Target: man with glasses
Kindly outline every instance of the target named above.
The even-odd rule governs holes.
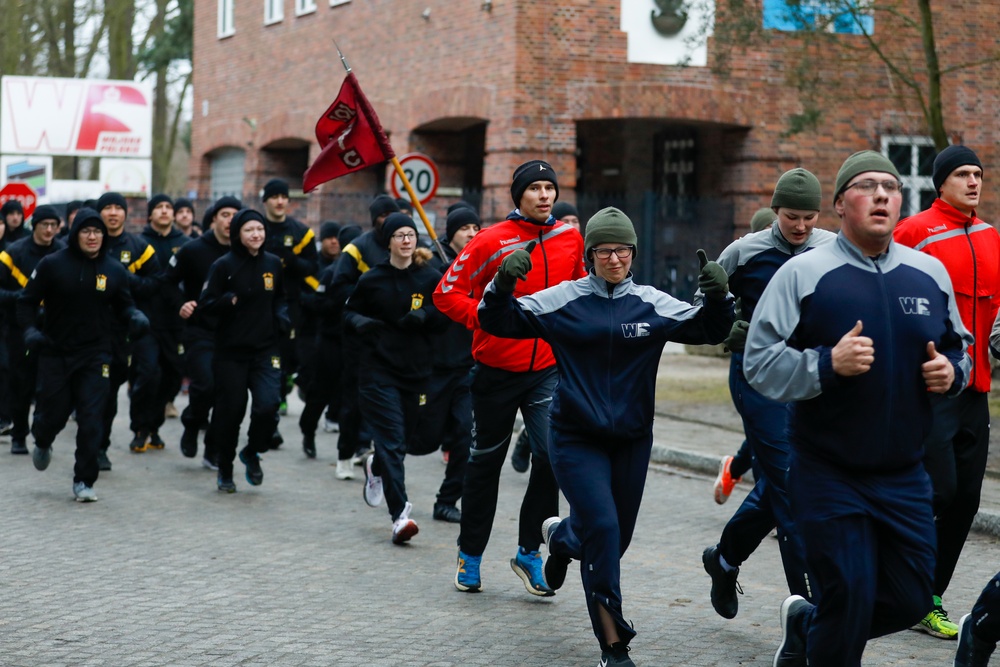
[[[93,488],[99,474],[98,457],[104,430],[102,417],[107,401],[112,400],[110,372],[117,331],[125,329],[134,341],[148,332],[149,321],[134,306],[129,287],[130,279],[128,271],[117,258],[106,257],[108,238],[104,221],[94,209],[80,208],[68,238],[68,246],[41,259],[17,301],[17,323],[24,331],[25,347],[39,354],[36,406],[32,428],[34,439],[33,464],[40,472],[49,466],[54,439],[66,424],[71,413],[75,411],[77,428],[73,491],[76,501],[89,502],[98,500]],[[39,311],[44,301],[45,317],[39,322]]]
[[[776,271],[792,258],[833,241],[837,235],[822,229],[815,229],[820,214],[821,186],[814,174],[802,168],[795,168],[782,175],[776,183],[769,212],[772,223],[764,230],[744,236],[731,244],[720,254],[718,262],[728,274],[730,290],[740,301],[741,319],[735,322],[725,343],[731,352],[730,387],[732,399],[742,419],[746,436],[755,460],[755,486],[725,527],[717,545],[706,548],[702,558],[704,567],[712,579],[711,600],[716,612],[729,620],[738,612],[737,578],[741,564],[751,555],[773,528],[777,527],[782,562],[790,593],[810,597],[802,549],[795,528],[785,482],[788,466],[787,405],[767,398],[748,385],[743,370],[743,353],[747,330],[761,295]]]
[[[1000,305],[1000,235],[992,225],[978,218],[976,212],[982,192],[983,174],[982,164],[974,151],[957,144],[945,149],[934,160],[932,180],[938,196],[929,209],[902,221],[893,234],[896,242],[915,248],[940,260],[950,275],[963,323],[981,344],[970,346],[969,355],[973,362],[971,378],[964,390],[956,398],[931,397],[934,426],[924,442],[924,462],[933,484],[937,549],[932,610],[915,628],[938,638],[955,639],[959,627],[949,619],[941,599],[949,584],[978,508],[988,454],[990,423],[988,396],[991,386],[991,367],[987,342]]]
[[[9,322],[6,337],[6,343],[10,359],[10,370],[0,382],[8,382],[12,423],[11,438],[11,454],[28,455],[26,440],[29,431],[29,412],[35,393],[37,370],[37,351],[26,351],[24,343],[24,330],[15,322],[15,302],[22,289],[27,285],[29,278],[42,258],[65,247],[63,243],[55,239],[60,226],[60,218],[52,206],[44,205],[36,208],[32,218],[32,234],[12,244],[0,253],[0,303],[4,311],[2,317]]]
[[[480,566],[496,514],[499,478],[510,443],[516,412],[520,409],[531,438],[533,462],[520,512],[518,546],[510,565],[530,594],[540,596],[555,595],[544,579],[540,552],[542,520],[558,514],[559,492],[548,458],[548,412],[558,377],[555,358],[549,344],[539,338],[512,340],[495,337],[479,328],[478,303],[504,257],[519,248],[532,247],[533,267],[513,288],[515,296],[523,296],[586,275],[583,265],[583,239],[575,229],[559,222],[550,214],[559,193],[556,175],[550,164],[534,159],[515,168],[510,189],[515,208],[505,220],[484,229],[471,240],[445,274],[433,295],[438,309],[473,332],[472,354],[476,362],[471,386],[474,424],[473,441],[463,486],[461,524],[455,585],[460,591],[475,592],[482,590]]]
[[[964,387],[971,367],[964,350],[973,339],[962,323],[946,269],[937,260],[892,241],[902,202],[901,185],[896,167],[878,152],[860,151],[843,162],[836,179],[834,208],[842,223],[837,240],[786,262],[773,276],[757,306],[746,341],[744,371],[751,386],[772,400],[792,402],[789,426],[791,447],[787,486],[817,605],[793,594],[781,604],[782,641],[772,663],[777,667],[859,667],[867,640],[913,626],[929,611],[935,548],[930,479],[924,469],[922,441],[931,428],[930,393],[955,395]]]

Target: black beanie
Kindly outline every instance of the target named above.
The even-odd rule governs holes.
[[[414,210],[414,206],[411,200],[402,198],[396,198],[395,201],[400,210],[401,211],[405,209],[410,210]]]
[[[410,227],[416,232],[416,224],[410,216],[399,212],[389,214],[382,226],[380,234],[384,247],[388,247],[392,235],[401,228]]]
[[[973,165],[982,169],[982,163],[974,151],[963,145],[954,145],[946,148],[935,157],[933,164],[932,181],[934,186],[935,194],[939,196],[941,186],[951,173],[959,167],[967,165]]]
[[[321,241],[330,238],[337,237],[341,228],[338,223],[331,221],[321,223],[319,237]]]
[[[444,240],[447,244],[451,241],[455,233],[465,226],[471,224],[481,228],[481,220],[478,215],[473,209],[466,207],[459,207],[447,215],[446,230]]]
[[[376,219],[381,216],[387,214],[400,212],[399,206],[393,198],[387,195],[382,194],[375,197],[369,207],[372,224],[374,224]]]
[[[84,206],[82,200],[72,200],[66,204],[65,211],[66,219],[68,220],[72,214]]]
[[[553,217],[559,220],[568,215],[580,218],[577,210],[573,205],[568,202],[557,202],[552,208],[551,212]]]
[[[345,247],[364,232],[359,225],[347,225],[342,227],[337,236],[342,249]]]
[[[460,200],[447,207],[446,211],[449,215],[455,210],[459,208],[468,208],[474,211],[476,210],[474,206],[469,202],[465,200]]]
[[[174,202],[174,208],[175,212],[183,208],[187,208],[191,210],[193,215],[195,215],[195,209],[193,204],[191,200],[186,198],[177,198]]]
[[[118,204],[127,214],[128,206],[126,199],[120,193],[114,192],[106,192],[97,200],[96,209],[99,213],[107,206]]]
[[[276,178],[270,180],[264,185],[262,193],[262,201],[266,201],[271,197],[279,195],[289,196],[289,190],[288,183],[281,179]]]
[[[210,209],[211,214],[208,221],[209,223],[218,211],[224,208],[235,208],[237,211],[243,209],[243,205],[241,201],[235,197],[231,196],[223,196],[214,203]]]
[[[539,160],[531,160],[517,167],[512,175],[511,194],[515,206],[519,208],[521,198],[524,192],[531,183],[538,181],[549,181],[556,187],[556,199],[558,199],[558,186],[556,174],[549,163]]]
[[[11,198],[10,200],[6,201],[0,209],[0,216],[5,220],[7,215],[16,212],[23,214],[23,208],[20,202]]]
[[[173,208],[173,201],[167,194],[157,194],[149,199],[147,206],[147,218],[151,215],[156,206],[164,202],[170,203]]]
[[[32,224],[38,223],[44,220],[55,220],[61,223],[61,219],[54,206],[49,205],[41,205],[36,208],[32,216]]]

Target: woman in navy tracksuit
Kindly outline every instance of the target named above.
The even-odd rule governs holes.
[[[238,456],[246,467],[246,479],[252,486],[261,485],[263,478],[259,455],[270,448],[271,438],[277,425],[281,385],[279,344],[282,336],[291,329],[283,288],[283,272],[281,259],[263,250],[266,234],[263,216],[255,210],[243,209],[234,215],[230,225],[230,251],[214,262],[199,301],[199,311],[217,322],[213,368],[216,395],[209,433],[218,455],[218,489],[230,493],[237,491],[232,477],[240,426],[246,412],[248,389],[253,400],[248,431],[248,443]]]
[[[530,269],[530,255],[519,249],[505,259],[478,308],[481,327],[493,335],[515,338],[541,337],[552,346],[561,376],[550,408],[550,455],[556,479],[571,507],[569,519],[549,518],[541,528],[550,554],[545,566],[546,583],[554,590],[562,586],[570,559],[579,559],[592,625],[602,650],[602,665],[633,665],[626,646],[636,633],[623,618],[620,585],[620,559],[631,540],[651,452],[656,372],[664,344],[669,341],[697,344],[721,343],[733,322],[732,300],[728,297],[726,272],[715,262],[704,264],[698,280],[706,299],[705,307],[692,306],[654,288],[633,284],[630,269],[637,237],[631,222],[620,210],[609,208],[600,211],[586,224],[585,249],[593,267],[589,275],[515,300],[512,295],[514,283]]]

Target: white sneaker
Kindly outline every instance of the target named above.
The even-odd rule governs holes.
[[[362,448],[362,450],[355,454],[352,460],[352,464],[356,466],[363,466],[368,456],[372,453],[373,449],[369,444]]]
[[[412,509],[412,503],[406,502],[403,510],[397,519],[393,524],[392,539],[393,544],[401,545],[408,541],[418,533],[419,529],[415,521],[409,518],[409,514]]]
[[[374,454],[370,454],[366,459],[364,464],[365,480],[365,484],[363,488],[363,496],[365,503],[372,507],[377,507],[382,503],[384,496],[382,481],[380,476],[374,475],[371,468],[374,457]]]
[[[354,479],[353,465],[351,459],[337,460],[336,478],[342,480],[349,480]]]
[[[206,457],[202,461],[202,466],[207,469],[213,471],[218,471],[218,466],[215,462],[210,459]]]
[[[323,428],[324,432],[329,433],[339,433],[339,423],[328,419],[324,419],[324,423]]]
[[[76,501],[81,502],[94,502],[98,500],[97,496],[93,488],[82,482],[75,482],[73,485],[73,493]]]

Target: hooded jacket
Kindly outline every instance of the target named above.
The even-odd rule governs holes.
[[[35,243],[33,236],[19,240],[9,246],[4,250],[0,252],[0,306],[4,312],[3,316],[14,323],[16,299],[19,293],[27,284],[30,276],[42,258],[66,247],[62,240],[54,239],[49,246],[41,246]]]
[[[82,208],[76,216],[65,247],[41,259],[16,303],[17,324],[23,329],[35,326],[40,306],[44,300],[45,315],[41,330],[48,340],[41,352],[56,354],[112,353],[115,342],[126,329],[135,309],[129,287],[129,272],[120,262],[107,257],[109,239],[103,222],[95,211]],[[85,226],[100,228],[104,233],[102,245],[96,258],[88,258],[79,247],[80,230]]]
[[[291,328],[285,296],[282,259],[261,249],[256,256],[251,255],[240,239],[240,229],[251,220],[263,222],[263,216],[253,210],[243,209],[235,215],[231,224],[231,245],[228,252],[211,265],[205,287],[198,300],[198,308],[206,317],[216,319],[215,339],[216,353],[242,357],[247,357],[274,350],[281,336]]]

